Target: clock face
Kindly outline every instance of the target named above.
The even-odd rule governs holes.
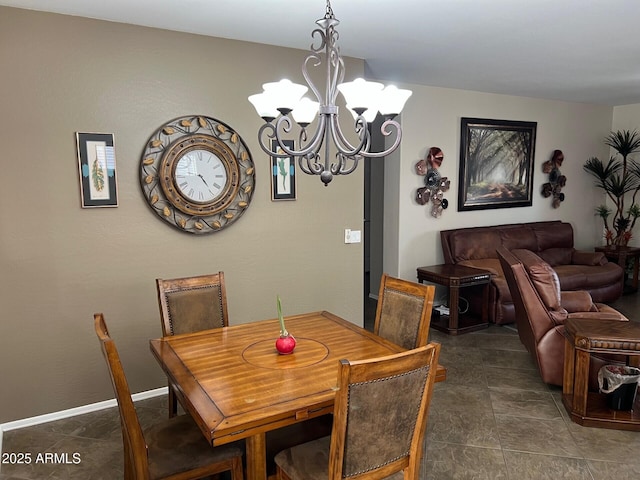
[[[182,194],[185,197],[193,202],[205,203],[214,200],[223,192],[226,185],[228,177],[226,168],[220,158],[212,152],[202,149],[195,149],[186,153],[176,162],[175,171],[175,179],[176,187]]]
[[[152,210],[164,221],[184,232],[195,234],[206,234],[216,232],[233,224],[249,206],[253,193],[255,182],[254,164],[249,151],[239,134],[221,121],[206,116],[189,116],[175,119],[159,128],[148,141],[140,162],[140,181],[144,196]]]

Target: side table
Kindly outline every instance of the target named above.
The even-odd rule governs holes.
[[[488,306],[489,284],[491,277],[491,273],[485,270],[478,269],[454,264],[443,264],[439,265],[427,266],[417,268],[417,278],[420,283],[429,282],[434,283],[448,287],[449,293],[449,315],[432,316],[431,327],[451,335],[479,330],[488,327]],[[470,315],[459,315],[459,297],[461,288],[467,287],[484,284],[482,314],[480,320]]]
[[[632,283],[630,287],[625,286],[624,293],[632,293],[637,292],[639,284],[639,274],[640,248],[636,247],[620,246],[618,247],[595,247],[595,252],[603,252],[608,260],[614,261],[626,271],[626,264],[628,260],[633,260],[634,264],[633,269],[633,274]]]
[[[584,426],[627,430],[640,431],[640,398],[636,396],[634,407],[631,411],[612,410],[607,407],[605,394],[588,391],[590,357],[591,353],[617,354],[626,355],[630,363],[637,367],[640,354],[640,323],[629,321],[586,319],[568,319],[565,323],[565,351],[562,401],[573,422]]]

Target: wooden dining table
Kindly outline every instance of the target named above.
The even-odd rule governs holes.
[[[297,341],[293,354],[279,355],[274,346],[280,330],[278,319],[259,321],[192,333],[165,337],[149,341],[151,351],[174,386],[181,403],[198,425],[206,439],[214,446],[246,439],[246,478],[250,480],[266,480],[266,432],[333,412],[339,359],[358,360],[389,355],[404,349],[362,328],[326,311],[284,317],[287,329]],[[438,366],[436,381],[444,380],[447,372],[442,366]]]

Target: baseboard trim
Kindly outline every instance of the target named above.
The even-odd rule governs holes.
[[[113,407],[117,405],[115,398],[112,399],[51,413],[0,424],[0,453],[2,450],[2,438],[5,431],[28,427],[75,416],[102,410]],[[133,402],[168,394],[168,386],[132,394]]]

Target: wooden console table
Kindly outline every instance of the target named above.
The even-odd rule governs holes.
[[[445,286],[449,288],[449,315],[432,316],[431,327],[451,335],[456,335],[460,333],[466,333],[488,327],[488,306],[489,284],[491,277],[491,273],[485,270],[478,269],[454,264],[442,264],[440,265],[426,266],[417,268],[417,278],[420,283],[429,282]],[[459,315],[459,292],[461,288],[484,284],[483,293],[483,301],[481,319],[469,315]]]
[[[565,345],[563,391],[563,403],[573,421],[583,426],[640,431],[640,398],[637,394],[633,409],[629,411],[612,410],[607,407],[605,394],[588,391],[589,370],[591,353],[619,354],[628,356],[628,363],[637,366],[640,359],[640,323],[629,321],[586,319],[570,319],[565,322]]]
[[[640,248],[636,247],[621,246],[617,247],[595,247],[595,252],[603,252],[608,260],[614,261],[626,271],[626,267],[627,261],[632,260],[634,261],[632,282],[630,287],[627,287],[625,283],[624,293],[633,293],[638,291],[639,281],[639,276]],[[626,279],[626,272],[625,274],[625,281]]]

